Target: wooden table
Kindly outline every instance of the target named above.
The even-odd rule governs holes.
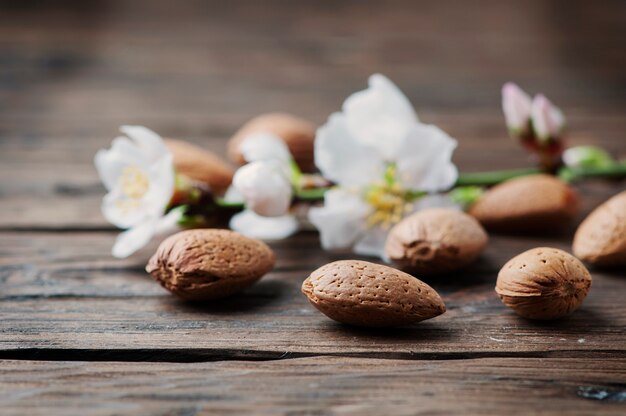
[[[98,206],[104,193],[91,162],[97,148],[108,147],[120,124],[145,124],[165,136],[183,138],[224,154],[226,139],[246,120],[265,111],[287,110],[322,124],[350,92],[364,88],[368,74],[382,71],[408,94],[423,121],[438,124],[460,141],[454,160],[463,171],[524,167],[532,163],[515,142],[507,137],[499,102],[502,82],[513,79],[533,93],[542,91],[562,107],[568,116],[571,144],[595,143],[625,157],[626,107],[626,7],[624,2],[543,1],[433,2],[310,1],[176,2],[176,6],[153,1],[3,2],[0,17],[0,414],[17,414],[285,414],[626,414],[626,285],[624,271],[593,271],[593,287],[581,310],[558,322],[534,323],[519,318],[502,305],[493,291],[497,271],[506,260],[526,249],[544,245],[570,250],[574,226],[563,235],[548,237],[493,236],[479,263],[454,275],[426,280],[441,293],[449,309],[445,315],[409,328],[391,331],[360,330],[335,324],[313,309],[299,291],[302,280],[317,266],[350,254],[322,252],[315,233],[304,233],[272,245],[278,257],[276,270],[241,296],[200,306],[177,301],[142,270],[156,243],[127,260],[114,260],[109,253],[116,231],[102,219]],[[603,200],[626,187],[624,182],[593,181],[576,185],[585,201],[581,218]]]

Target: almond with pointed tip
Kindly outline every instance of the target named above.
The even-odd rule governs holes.
[[[220,229],[193,229],[174,234],[162,242],[146,267],[146,271],[156,280],[169,291],[187,300],[208,300],[221,298],[238,292],[252,285],[273,268],[275,260],[272,250],[263,242],[246,237],[233,231]]]
[[[259,133],[270,133],[282,139],[287,145],[295,161],[304,172],[310,172],[314,170],[314,143],[316,131],[315,125],[307,120],[287,113],[269,113],[255,117],[242,126],[229,141],[228,146],[228,155],[231,161],[242,166],[245,162],[239,149],[240,145],[248,136]]]
[[[626,265],[626,190],[608,200],[594,210],[579,226],[574,237],[573,248],[574,254],[581,259],[597,266],[621,266]]]
[[[579,201],[577,194],[571,187],[559,179],[549,175],[539,174],[512,179],[495,186],[486,192],[469,210],[470,215],[474,216],[486,229],[508,232],[551,232],[561,230],[570,224],[578,211]]]
[[[356,260],[343,260],[327,264],[314,271],[302,284],[302,292],[315,307],[331,319],[350,325],[372,327],[393,327],[407,325],[435,317],[445,312],[445,306],[441,298],[434,289],[409,274],[387,266]]]
[[[518,315],[529,319],[546,320],[555,319],[568,315],[579,307],[590,289],[592,280],[590,274],[582,263],[573,256],[566,252],[555,248],[539,247],[520,254],[507,262],[499,272],[495,289],[504,304],[514,310]]]
[[[177,173],[184,175],[190,178],[207,184],[214,193],[218,194],[223,194],[231,183],[234,173],[233,168],[225,161],[217,155],[194,144],[185,141],[172,139],[165,139],[166,145],[172,154],[175,168]]]
[[[489,237],[476,219],[458,210],[443,208],[433,208],[424,210],[414,213],[397,224],[392,228],[387,238],[385,249],[386,255],[403,269],[418,273],[433,274],[449,272],[466,266],[475,260],[485,247]]]

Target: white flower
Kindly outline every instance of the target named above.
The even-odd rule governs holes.
[[[559,138],[561,134],[565,124],[564,116],[560,109],[552,104],[545,96],[538,94],[533,98],[531,109],[532,124],[536,135],[541,141],[545,141],[551,138]]]
[[[234,176],[232,187],[227,193],[226,200],[233,202],[239,200],[245,203],[246,209],[232,218],[230,222],[230,228],[253,238],[270,239],[282,239],[292,234],[298,230],[298,222],[289,212],[293,195],[292,175],[294,163],[291,155],[285,143],[279,138],[270,134],[256,134],[248,137],[241,143],[240,150],[245,160],[249,163],[238,169]]]
[[[233,178],[233,186],[244,198],[247,208],[262,216],[268,217],[272,217],[284,215],[288,211],[291,204],[292,194],[292,186],[289,180],[285,175],[281,164],[276,161],[268,160],[270,161],[258,161],[247,164],[238,169]]]
[[[103,200],[102,211],[105,218],[119,228],[128,229],[117,237],[111,253],[116,257],[122,258],[130,255],[148,243],[153,235],[170,231],[180,216],[180,211],[174,211],[164,217],[165,211],[173,194],[175,185],[175,176],[172,157],[161,137],[152,131],[142,126],[124,126],[119,129],[128,137],[117,137],[109,150],[103,149],[97,152],[94,162],[100,177],[108,192]]]
[[[531,112],[531,97],[518,86],[511,82],[507,82],[502,89],[502,106],[507,126],[511,132],[516,135],[522,135],[527,133]]]
[[[343,107],[343,112],[332,114],[327,123],[318,130],[315,143],[315,162],[324,177],[336,183],[338,187],[326,193],[324,206],[310,209],[309,220],[319,229],[323,248],[328,249],[353,247],[356,253],[382,257],[385,240],[389,227],[430,200],[426,196],[419,200],[422,195],[450,189],[456,181],[458,174],[451,158],[457,143],[438,127],[419,123],[407,98],[386,78],[381,75],[375,75],[370,78],[369,89],[354,94],[347,99]]]

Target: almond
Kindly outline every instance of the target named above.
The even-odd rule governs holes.
[[[299,117],[285,113],[270,113],[255,117],[242,126],[229,141],[228,146],[228,154],[230,159],[235,163],[240,165],[245,163],[239,148],[244,139],[253,134],[262,133],[271,133],[281,138],[287,145],[294,159],[301,169],[306,172],[310,172],[314,170],[314,143],[316,131],[315,125],[308,121]]]
[[[205,300],[221,298],[240,291],[253,284],[272,269],[274,264],[274,254],[264,242],[248,238],[233,231],[213,229],[195,229],[181,232],[171,236],[162,242],[146,267],[146,271],[166,289],[187,300]]]
[[[476,218],[488,229],[499,231],[512,232],[526,231],[533,232],[548,232],[563,229],[570,223],[578,211],[579,203],[578,196],[572,188],[560,180],[550,175],[538,174],[512,179],[495,186],[488,191],[470,208],[469,213]]]
[[[576,232],[573,244],[573,251],[575,255],[585,261],[598,266],[613,266],[626,265],[626,191],[622,191],[598,207],[581,223]]]
[[[439,295],[431,287],[408,274],[390,267],[357,260],[344,260],[327,264],[314,271],[303,283],[302,292],[315,307],[331,319],[350,325],[374,327],[390,327],[406,325],[435,317],[445,312],[445,306]]]
[[[431,274],[449,272],[463,267],[475,260],[485,247],[489,237],[476,219],[462,212],[453,209],[435,208],[417,212],[401,221],[392,228],[387,238],[385,249],[386,255],[404,269],[420,273]]]
[[[211,152],[201,148],[191,143],[180,140],[166,139],[165,142],[172,155],[176,172],[198,181],[205,183],[217,194],[224,193],[232,181],[234,170],[228,163],[218,156]]]
[[[526,251],[507,262],[499,272],[495,289],[504,304],[512,309],[519,315],[525,318],[543,320],[556,319],[569,314],[578,308],[588,293],[592,280],[590,274],[581,262],[567,252],[553,248],[541,247]]]

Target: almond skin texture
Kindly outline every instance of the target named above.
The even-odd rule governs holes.
[[[504,304],[512,309],[520,316],[530,319],[545,320],[556,319],[569,314],[579,307],[591,287],[592,280],[590,274],[581,262],[567,252],[553,248],[541,247],[526,251],[507,262],[499,272],[495,289]]]
[[[392,228],[387,238],[385,249],[386,255],[403,269],[418,273],[433,274],[449,272],[466,266],[476,259],[485,247],[489,238],[477,220],[467,214],[453,209],[435,208],[417,212],[401,221]]]
[[[242,126],[229,141],[228,146],[228,155],[231,161],[239,165],[241,165],[245,163],[239,148],[244,139],[253,134],[262,133],[271,133],[281,138],[287,145],[295,161],[304,172],[310,172],[314,170],[314,143],[316,132],[316,127],[311,122],[296,116],[285,113],[270,113],[255,117]]]
[[[166,138],[165,143],[172,155],[176,172],[198,181],[202,182],[208,185],[212,191],[218,194],[224,193],[232,181],[234,170],[228,163],[213,153],[188,142]]]
[[[229,230],[207,229],[195,229],[181,232],[171,236],[162,242],[146,267],[146,271],[166,289],[186,300],[207,300],[221,298],[240,291],[250,286],[271,270],[275,261],[273,252],[266,244]]]
[[[393,327],[407,325],[435,317],[445,312],[445,306],[441,298],[431,287],[408,274],[390,267],[357,260],[344,260],[327,264],[314,271],[303,283],[302,292],[315,307],[331,319],[350,325],[370,327]]]
[[[581,224],[577,230],[574,238],[573,247],[574,254],[581,259],[597,266],[626,266],[626,191],[623,191],[596,208]]]
[[[495,186],[488,191],[470,208],[469,213],[477,219],[488,229],[496,231],[509,232],[552,232],[561,230],[570,224],[578,211],[579,203],[578,196],[572,188],[554,176],[539,174],[512,179]]]

